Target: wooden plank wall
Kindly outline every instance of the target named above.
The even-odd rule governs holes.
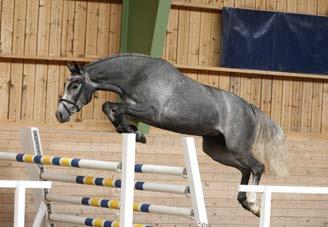
[[[243,209],[236,200],[237,192],[237,187],[240,181],[241,175],[236,169],[224,166],[213,161],[201,151],[201,140],[197,137],[197,149],[201,172],[201,176],[205,192],[205,199],[210,223],[212,227],[253,227],[258,226],[258,218]],[[41,138],[45,154],[113,161],[118,161],[121,157],[121,136],[116,133],[111,133],[79,131],[61,131],[48,128],[41,128]],[[288,136],[289,150],[292,159],[291,174],[287,179],[263,175],[262,184],[313,186],[328,186],[327,164],[328,160],[327,151],[328,142],[327,137],[309,136],[298,137]],[[272,227],[321,227],[326,226],[328,219],[328,195],[290,195],[274,194],[272,212]],[[165,164],[179,166],[183,166],[183,156],[180,135],[170,133],[163,136],[163,133],[153,133],[147,137],[149,143],[137,146],[137,162],[147,164]],[[60,195],[98,196],[107,198],[118,199],[119,192],[113,189],[91,186],[85,186],[62,183],[54,183],[53,193]],[[136,192],[135,200],[156,204],[181,206],[186,207],[190,206],[190,200],[180,195],[144,192]],[[155,224],[159,227],[187,227],[191,221],[185,218],[163,215],[150,215],[135,213],[135,222]],[[83,206],[58,204],[54,206],[56,212],[88,216],[113,218],[117,212],[101,208],[97,209]],[[1,189],[0,198],[0,227],[11,227],[13,215],[13,190]],[[0,161],[0,179],[27,179],[26,170],[29,164]],[[0,130],[0,150],[15,152],[21,148],[18,131],[16,128],[11,130]],[[119,177],[119,174],[111,172],[55,167],[47,167],[48,172],[54,172],[60,174],[75,174],[96,176]],[[148,174],[136,174],[137,179],[164,183],[185,184],[187,180],[177,177]],[[28,195],[27,216],[27,226],[31,226],[35,210],[32,199]],[[58,227],[70,227],[75,226],[68,224],[59,224]]]
[[[0,37],[1,43],[1,54],[11,54],[17,56],[35,56],[68,57],[98,57],[119,52],[121,1],[113,0],[78,0],[74,1],[66,0],[1,0],[1,33]],[[0,59],[0,121],[17,121],[21,120],[48,123],[55,121],[54,113],[58,102],[58,96],[63,93],[64,78],[68,75],[65,62],[25,60]],[[104,92],[98,92],[94,101],[84,108],[82,114],[76,116],[75,120],[92,119],[105,120],[104,116],[101,111],[100,105],[106,100],[110,99],[110,95]],[[98,108],[100,111],[93,111]]]
[[[231,73],[226,73],[209,72],[189,69],[183,71],[191,77],[202,83],[234,92],[260,108],[283,126],[286,131],[310,133],[327,133],[327,110],[328,106],[327,91],[328,84],[327,80],[316,79],[286,78],[278,76],[254,75]],[[181,65],[208,66],[218,66],[220,59],[220,48],[221,16],[217,10],[175,6],[171,11],[167,34],[164,58],[173,63]],[[173,2],[189,4],[200,4],[204,6],[209,5],[222,9],[223,6],[266,10],[321,15],[328,15],[328,2],[316,0],[224,0],[180,0]]]

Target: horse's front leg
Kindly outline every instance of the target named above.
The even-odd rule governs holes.
[[[129,125],[128,122],[125,117],[125,113],[123,104],[119,103],[117,103],[105,102],[102,107],[103,112],[105,113],[108,118],[115,128],[118,133],[135,133],[136,135],[136,140],[137,142],[146,143],[146,139],[144,135],[145,134],[140,133],[137,128],[133,125]]]

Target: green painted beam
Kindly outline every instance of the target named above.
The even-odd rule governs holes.
[[[120,43],[120,52],[127,52],[127,46],[128,28],[129,8],[130,3],[128,2],[130,1],[123,0],[122,5],[121,25]]]
[[[156,20],[156,24],[154,29],[154,33],[152,43],[150,55],[154,57],[162,57],[164,46],[166,34],[167,24],[168,24],[169,14],[171,6],[171,0],[161,0],[158,2],[157,15]]]
[[[171,4],[171,0],[123,0],[122,24],[121,33],[121,39],[120,50],[121,52],[140,53],[149,55],[155,57],[161,57],[163,52],[166,32]],[[146,134],[149,130],[149,126],[142,123],[138,123],[138,129]]]
[[[157,57],[161,57],[163,50],[168,19],[171,4],[171,0],[123,0],[122,24],[121,35],[121,44],[120,48],[121,52],[134,52],[141,53]]]

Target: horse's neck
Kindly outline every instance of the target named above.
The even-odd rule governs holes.
[[[95,84],[96,90],[112,91],[121,95],[123,94],[123,89],[128,86],[129,82],[140,69],[140,68],[144,66],[134,59],[130,58],[131,59],[123,58],[118,59],[109,59],[106,61],[101,61],[85,67],[85,71],[90,78]]]
[[[108,84],[115,83],[119,76],[120,78],[124,73],[125,72],[119,69],[123,68],[119,62],[109,59],[107,60],[102,60],[98,62],[96,62],[90,65],[85,66],[85,71],[92,81],[96,82],[97,83],[103,83]]]
[[[144,66],[148,59],[147,58],[143,58],[131,56],[127,56],[125,57],[121,57],[111,58],[97,62],[89,66],[86,66],[85,70],[93,81],[105,84],[115,84],[119,85],[127,81]]]

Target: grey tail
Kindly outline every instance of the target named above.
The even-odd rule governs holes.
[[[265,172],[273,175],[280,176],[284,177],[289,175],[289,167],[288,169],[289,159],[287,143],[284,133],[281,127],[257,108],[253,108],[258,118],[257,132],[253,146],[252,152],[254,156],[258,161],[262,162],[265,166]]]

